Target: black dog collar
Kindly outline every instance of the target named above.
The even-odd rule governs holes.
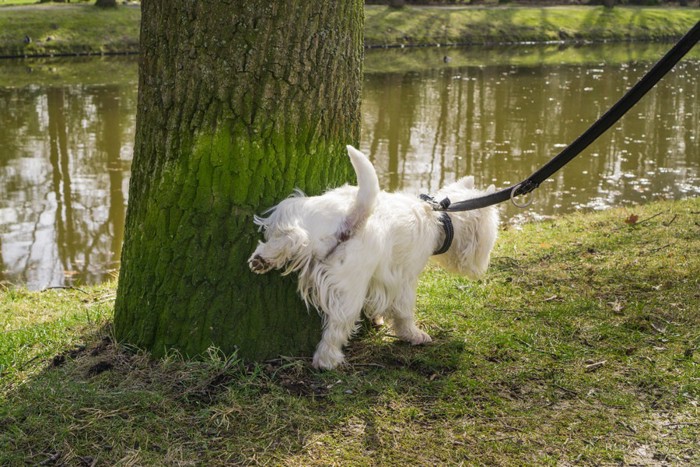
[[[445,237],[442,246],[437,250],[433,252],[433,255],[439,255],[444,253],[448,251],[450,247],[454,237],[454,230],[452,222],[450,216],[445,212],[443,212],[440,217],[440,221],[442,226],[445,233]]]
[[[450,247],[454,237],[454,228],[450,217],[444,210],[451,205],[449,198],[444,198],[442,201],[438,202],[431,196],[426,194],[422,194],[418,197],[432,206],[434,210],[443,211],[439,219],[445,233],[445,238],[441,247],[433,252],[433,255],[438,255],[447,252]]]

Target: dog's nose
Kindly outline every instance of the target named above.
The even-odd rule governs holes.
[[[249,266],[252,271],[258,274],[262,274],[268,271],[270,267],[269,263],[263,258],[259,255],[254,255],[249,261]]]

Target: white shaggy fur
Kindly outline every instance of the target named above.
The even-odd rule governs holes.
[[[396,336],[415,345],[431,342],[431,337],[415,325],[414,310],[418,277],[434,251],[442,245],[445,235],[439,219],[440,213],[434,211],[429,204],[410,194],[381,192],[374,167],[364,154],[348,145],[348,153],[357,175],[358,187],[346,185],[329,191],[320,196],[308,197],[298,191],[267,212],[267,217],[255,217],[255,223],[264,230],[265,242],[261,242],[248,261],[252,271],[263,274],[273,269],[281,269],[284,275],[294,272],[298,274],[298,291],[307,305],[311,304],[321,313],[324,321],[322,338],[314,354],[313,367],[329,370],[342,363],[344,358],[342,350],[355,330],[363,309],[366,315],[377,322],[388,319]],[[444,268],[475,278],[485,272],[498,231],[498,213],[494,206],[477,210],[450,214],[455,233],[452,245],[446,253],[433,257]],[[438,200],[448,197],[455,202],[484,194],[474,189],[473,177],[465,177],[441,189],[434,197]],[[492,185],[486,193],[496,189]]]

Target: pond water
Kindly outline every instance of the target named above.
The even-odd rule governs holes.
[[[376,165],[383,189],[430,192],[462,175],[473,174],[478,185],[508,186],[526,177],[573,140],[623,94],[669,46],[650,44],[589,47],[565,50],[555,46],[488,49],[431,49],[370,51],[366,52],[361,149],[367,152]],[[0,61],[0,283],[24,284],[33,289],[101,282],[113,275],[118,268],[126,206],[137,101],[137,63],[135,58]],[[515,222],[578,210],[590,210],[644,202],[658,198],[678,198],[700,195],[700,57],[686,59],[612,129],[534,193],[534,205],[523,211],[505,203],[501,209],[506,222]]]

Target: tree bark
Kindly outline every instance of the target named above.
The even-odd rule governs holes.
[[[251,274],[245,262],[260,238],[252,221],[254,215],[282,200],[296,187],[312,195],[347,181],[351,173],[344,147],[359,140],[363,6],[361,0],[304,2],[255,0],[193,2],[184,0],[150,0],[142,3],[140,83],[135,142],[124,243],[115,310],[115,332],[118,339],[160,355],[172,347],[192,357],[212,346],[252,359],[311,353],[320,336],[320,320],[314,310],[306,310],[296,293],[295,279],[274,274],[262,276]]]

